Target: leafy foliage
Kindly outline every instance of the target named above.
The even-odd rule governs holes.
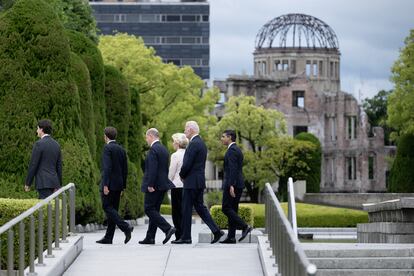
[[[320,142],[318,138],[314,135],[310,133],[303,133],[298,134],[295,138],[297,140],[308,141],[315,145],[315,149],[310,153],[311,157],[305,160],[308,160],[309,171],[304,179],[306,182],[306,192],[311,193],[319,193],[320,189],[321,175],[321,166],[322,150]]]
[[[397,130],[391,134],[391,138],[395,140],[399,136],[403,134],[414,134],[414,57],[414,28],[405,40],[405,47],[401,50],[399,58],[395,63],[392,69],[392,80],[396,87],[389,97],[387,108],[388,114],[388,124]]]
[[[388,188],[389,192],[402,193],[409,193],[414,192],[414,170],[412,169],[414,165],[414,134],[403,134],[399,139],[397,145],[397,153],[392,166],[390,173],[390,179]]]
[[[368,117],[369,123],[371,128],[377,126],[381,126],[384,130],[384,141],[386,145],[391,145],[390,136],[390,132],[394,131],[392,127],[388,126],[387,122],[388,118],[387,109],[388,99],[390,95],[393,91],[391,90],[388,91],[384,90],[380,90],[372,99],[366,98],[363,102],[363,108]]]
[[[213,219],[216,223],[221,229],[225,229],[228,228],[228,219],[226,215],[222,212],[222,206],[220,205],[215,205],[210,208],[210,212]],[[252,207],[241,205],[239,207],[238,213],[241,219],[250,225],[253,225],[254,219],[254,215]]]

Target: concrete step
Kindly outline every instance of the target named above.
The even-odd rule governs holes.
[[[364,258],[361,257],[357,258],[310,258],[309,261],[317,266],[318,269],[414,269],[414,258],[410,257],[392,257],[370,258]]]
[[[316,276],[410,276],[414,275],[414,270],[412,269],[402,269],[398,270],[384,269],[374,269],[376,270],[368,269],[359,269],[355,270],[343,269],[319,269],[319,267]]]

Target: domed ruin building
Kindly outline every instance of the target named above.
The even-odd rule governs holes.
[[[321,182],[321,192],[377,192],[386,190],[386,176],[387,166],[385,157],[392,149],[384,146],[384,136],[382,127],[374,127],[369,138],[369,125],[366,116],[358,102],[351,94],[341,91],[340,82],[340,55],[338,38],[332,28],[324,22],[312,16],[301,14],[287,14],[271,20],[262,27],[256,37],[254,56],[254,76],[231,75],[224,81],[214,81],[226,98],[242,94],[256,97],[256,103],[270,109],[276,109],[284,113],[287,121],[288,133],[293,136],[301,132],[310,132],[318,137],[323,147]]]

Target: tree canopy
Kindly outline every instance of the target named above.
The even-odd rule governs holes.
[[[389,117],[388,118],[388,124],[397,130],[392,133],[392,138],[396,139],[399,136],[403,134],[414,134],[414,28],[405,40],[405,47],[400,51],[400,55],[392,68],[392,80],[396,87],[389,97],[387,109]]]
[[[169,144],[171,135],[176,132],[183,132],[185,120],[194,120],[198,121],[203,132],[208,123],[214,121],[214,117],[208,115],[208,111],[212,110],[218,98],[218,91],[215,89],[204,91],[204,82],[194,73],[192,68],[187,66],[180,68],[172,64],[167,64],[163,63],[160,57],[156,56],[154,48],[147,48],[144,44],[143,40],[134,36],[125,34],[118,34],[114,36],[101,36],[99,46],[102,53],[105,64],[111,65],[119,69],[126,78],[130,86],[138,92],[140,96],[140,105],[143,123],[144,127],[155,127],[159,130],[164,142]]]

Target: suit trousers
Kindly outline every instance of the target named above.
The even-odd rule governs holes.
[[[37,189],[39,197],[37,198],[41,199],[44,199],[53,194],[53,193],[55,189],[53,188],[46,188],[42,189],[38,189],[38,191]]]
[[[116,226],[117,226],[124,232],[129,230],[129,224],[121,218],[118,212],[120,201],[121,191],[110,191],[108,195],[104,195],[101,191],[101,196],[103,209],[106,215],[108,224],[106,233],[104,238],[112,241],[113,239]]]
[[[181,223],[182,225],[182,198],[183,188],[174,188],[172,189],[171,190],[171,198],[172,214],[172,218],[174,226],[176,229],[176,234],[175,232],[176,239],[180,239],[182,232]]]
[[[186,240],[191,240],[192,213],[192,207],[194,206],[195,210],[210,229],[214,233],[220,232],[220,229],[213,220],[207,208],[204,204],[203,199],[204,189],[183,189],[182,219],[182,234],[181,239]]]
[[[148,228],[146,236],[147,239],[155,239],[157,227],[161,229],[165,233],[170,230],[171,226],[160,214],[160,207],[162,203],[166,191],[155,191],[151,193],[149,192],[145,193],[144,202],[144,213],[148,216],[149,220]]]
[[[240,199],[243,189],[235,188],[235,198],[231,197],[228,187],[223,191],[222,212],[228,217],[229,227],[228,234],[227,238],[235,238],[235,234],[237,229],[241,230],[245,229],[249,226],[239,217],[238,212],[239,203]]]

